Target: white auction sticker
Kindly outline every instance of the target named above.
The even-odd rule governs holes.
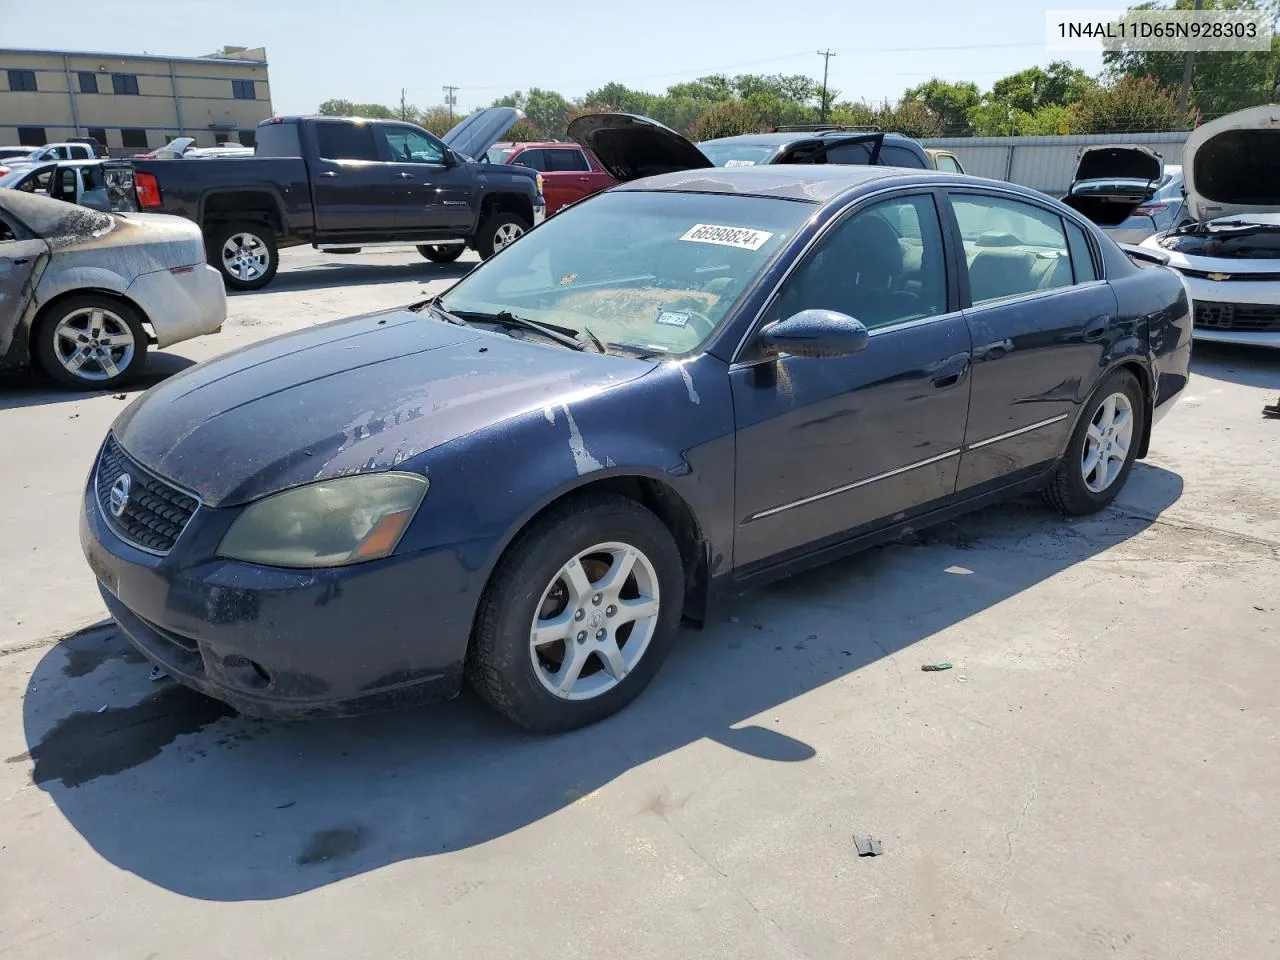
[[[727,168],[734,167],[750,167],[756,165],[754,160],[731,159],[725,162],[723,166]]]
[[[766,232],[749,228],[702,224],[696,224],[679,239],[679,240],[723,245],[756,251],[774,235],[770,232]]]

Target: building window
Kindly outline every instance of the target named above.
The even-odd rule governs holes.
[[[20,145],[25,146],[37,147],[45,145],[47,142],[45,129],[42,127],[18,127],[18,137]]]
[[[142,129],[130,129],[126,128],[121,130],[121,134],[122,146],[128,149],[148,149],[147,132]]]
[[[240,131],[239,138],[241,144],[246,147],[256,147],[256,130],[251,129]]]
[[[37,92],[36,77],[34,70],[8,70],[8,83],[10,91],[17,92]]]
[[[91,72],[78,72],[79,93],[84,94],[95,94],[99,93],[98,82],[97,76]]]
[[[113,92],[118,95],[138,95],[139,93],[137,76],[133,74],[124,74],[116,73],[112,75]]]
[[[256,99],[255,81],[251,80],[232,80],[233,92],[233,98],[237,99],[252,100]]]
[[[225,145],[229,139],[228,133],[214,133],[215,146]]]
[[[87,136],[97,142],[101,147],[105,149],[107,142],[106,128],[88,128],[87,132]]]

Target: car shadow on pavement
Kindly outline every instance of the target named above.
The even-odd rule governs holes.
[[[781,733],[776,712],[787,702],[912,646],[1143,532],[1182,492],[1179,476],[1141,464],[1134,473],[1144,517],[1116,507],[1090,518],[1069,520],[1026,500],[1000,506],[745,595],[704,631],[688,629],[654,684],[625,711],[593,727],[554,737],[531,736],[513,728],[469,694],[431,707],[348,720],[283,723],[237,718],[224,706],[166,680],[150,682],[148,666],[110,625],[79,632],[47,650],[32,675],[23,704],[27,753],[8,760],[25,766],[73,827],[110,863],[182,896],[219,901],[265,900],[286,897],[405,860],[456,851],[499,838],[580,802],[624,773],[696,741],[711,740],[763,763],[807,763],[816,747]],[[906,683],[925,675],[910,655],[892,661]],[[671,799],[655,795],[636,808],[659,809]],[[1014,644],[1016,637],[991,636],[991,647]]]
[[[1192,369],[1193,374],[1210,379],[1280,392],[1280,349],[1272,349],[1213,342],[1197,342],[1193,348]]]
[[[193,365],[196,361],[184,356],[163,352],[149,352],[142,372],[131,381],[121,386],[97,391],[81,391],[61,388],[37,371],[29,369],[0,376],[0,411],[21,408],[79,401],[107,394],[124,394],[129,401],[136,395]]]
[[[441,280],[458,280],[466,275],[478,264],[474,262],[460,262],[448,264],[435,264],[424,259],[419,264],[380,264],[327,262],[322,265],[278,272],[268,287],[261,291],[228,292],[230,297],[243,297],[278,291],[298,291],[404,282],[429,282]]]

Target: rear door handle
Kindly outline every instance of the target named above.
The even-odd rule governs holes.
[[[318,175],[321,177],[329,178],[333,178],[337,177],[337,173],[334,171],[321,171]]]
[[[590,182],[592,178],[588,176],[581,176],[576,179],[582,182]]]
[[[1087,341],[1095,341],[1104,337],[1108,331],[1111,319],[1110,315],[1102,315],[1092,319],[1086,327],[1084,333],[1084,339]]]

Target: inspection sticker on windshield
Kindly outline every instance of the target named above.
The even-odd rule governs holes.
[[[680,238],[680,240],[721,245],[756,251],[772,237],[773,233],[747,228],[702,224],[696,224]]]
[[[660,311],[655,322],[659,324],[668,325],[678,327],[686,327],[690,319],[689,313],[669,311]]]

